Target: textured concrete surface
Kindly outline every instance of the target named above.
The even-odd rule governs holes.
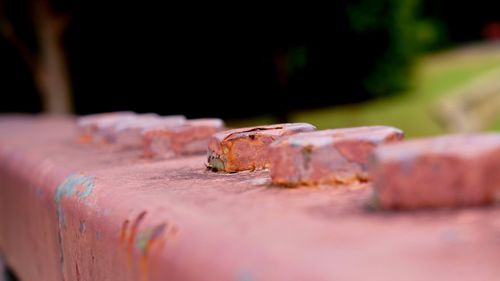
[[[141,151],[127,151],[74,143],[74,125],[64,119],[0,117],[0,252],[23,281],[40,280],[234,280],[239,281],[284,280],[498,280],[500,275],[500,209],[495,207],[413,212],[371,212],[365,205],[370,195],[370,185],[286,189],[266,186],[269,176],[267,171],[226,174],[207,172],[204,167],[205,155],[160,161],[141,158]]]

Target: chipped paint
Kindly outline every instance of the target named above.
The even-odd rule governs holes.
[[[128,240],[127,247],[130,254],[132,251],[132,246],[134,242],[137,235],[137,231],[140,224],[146,215],[148,211],[144,211],[139,214],[131,227],[130,231],[130,235]]]
[[[65,216],[61,204],[61,200],[64,198],[69,198],[75,195],[80,199],[88,197],[92,192],[95,184],[94,181],[95,178],[79,174],[70,174],[56,189],[55,196],[54,200],[56,204],[57,210],[57,216],[62,227],[65,223]],[[78,187],[82,187],[85,189],[82,191],[76,190]]]
[[[64,252],[63,254],[64,245],[64,241],[62,237],[61,229],[65,227],[65,215],[62,207],[61,202],[63,198],[69,198],[75,195],[81,200],[87,197],[91,194],[93,189],[95,185],[94,180],[96,178],[78,174],[71,174],[65,178],[62,183],[58,185],[55,192],[54,199],[56,206],[56,213],[58,221],[58,240],[60,249],[60,266],[63,279],[65,279]],[[85,231],[85,224],[80,224],[80,229],[81,233]],[[76,190],[80,187],[83,187],[83,191]]]
[[[150,259],[153,252],[163,248],[167,238],[174,239],[178,234],[179,230],[174,224],[167,222],[163,222],[153,226],[145,227],[139,230],[140,225],[148,213],[147,211],[143,211],[132,221],[128,219],[124,221],[118,234],[120,243],[126,252],[128,264],[127,268],[131,270],[130,274],[137,276],[139,280],[149,280],[149,273],[150,275],[149,265]]]
[[[136,247],[141,253],[139,265],[139,271],[141,280],[149,280],[149,264],[148,260],[153,248],[160,249],[164,247],[165,241],[165,237],[161,235],[169,228],[167,223],[163,223],[153,227],[147,228],[138,235],[136,242]]]
[[[123,222],[122,227],[120,233],[120,242],[123,244],[125,244],[127,236],[128,226],[130,222],[128,219]]]
[[[147,256],[149,250],[152,243],[167,229],[167,223],[163,223],[154,227],[149,227],[139,233],[136,239],[135,244],[136,249],[140,251],[143,256]]]
[[[69,198],[76,194],[77,197],[81,199],[87,197],[92,193],[94,186],[94,177],[91,177],[79,174],[70,174],[56,189],[55,198],[55,202],[59,205],[63,197]],[[75,190],[80,186],[84,187],[84,191],[79,191]]]
[[[127,269],[131,270],[131,274],[133,274],[134,263],[133,252],[133,245],[135,241],[139,225],[147,214],[147,211],[142,211],[135,219],[131,225],[129,219],[125,220],[122,225],[120,232],[120,242],[125,249],[127,258]],[[129,226],[130,225],[130,229]]]

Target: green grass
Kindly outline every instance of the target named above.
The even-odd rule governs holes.
[[[320,129],[368,125],[390,125],[403,129],[408,137],[426,136],[444,133],[442,129],[432,115],[432,111],[436,109],[435,102],[441,98],[490,70],[500,67],[500,55],[484,54],[479,54],[463,57],[454,54],[445,60],[446,53],[423,58],[419,63],[416,70],[416,76],[413,89],[390,98],[386,98],[353,105],[333,107],[317,110],[299,112],[292,114],[292,121],[308,122],[314,124]]]
[[[388,98],[384,98],[363,103],[296,112],[291,114],[291,122],[307,122],[315,125],[321,129],[368,125],[388,125],[400,128],[410,137],[427,136],[445,133],[433,117],[432,111],[437,110],[435,105],[436,101],[485,73],[500,66],[500,50],[473,51],[455,50],[448,51],[423,57],[418,63],[415,71],[414,86],[412,90]],[[269,115],[243,121],[229,123],[233,126],[244,126],[271,123],[272,119]]]

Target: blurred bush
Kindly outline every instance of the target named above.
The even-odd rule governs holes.
[[[432,50],[441,44],[446,36],[442,27],[438,21],[424,18],[420,12],[421,1],[417,0],[360,0],[348,5],[349,24],[356,37],[367,38],[367,48],[375,50],[368,59],[363,62],[360,66],[368,69],[367,76],[361,78],[368,94],[377,97],[391,95],[408,89],[411,85],[413,65],[418,55],[425,51]]]

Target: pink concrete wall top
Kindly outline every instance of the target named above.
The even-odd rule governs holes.
[[[285,189],[266,185],[269,179],[268,171],[221,174],[207,171],[204,166],[205,155],[157,161],[141,157],[142,151],[131,151],[77,144],[73,120],[38,117],[7,116],[0,118],[0,253],[23,281],[38,280],[218,280],[252,281],[275,280],[498,280],[500,271],[500,209],[495,207],[413,212],[393,212],[371,211],[365,205],[372,190],[369,185]]]

